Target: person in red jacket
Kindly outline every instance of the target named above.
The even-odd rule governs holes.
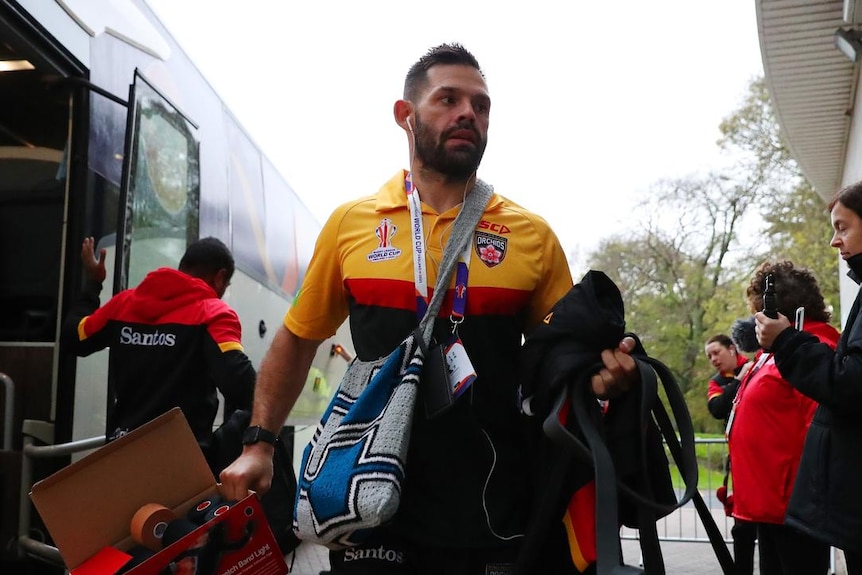
[[[724,334],[718,334],[709,338],[705,345],[705,354],[712,365],[717,371],[709,381],[707,393],[707,405],[711,415],[717,419],[726,420],[728,416],[739,385],[738,375],[748,361],[747,357],[738,351],[731,338]]]
[[[785,524],[785,516],[797,473],[805,437],[817,406],[816,402],[793,388],[781,375],[770,350],[762,348],[755,356],[753,366],[740,385],[727,428],[734,494],[733,514],[735,518],[756,523],[759,546],[760,572],[765,575],[811,575],[826,574],[829,562],[829,546]],[[839,339],[839,332],[828,323],[830,316],[816,279],[811,272],[788,261],[765,262],[758,268],[747,289],[747,295],[752,313],[763,309],[764,281],[768,273],[773,275],[779,314],[793,318],[799,306],[805,309],[803,330],[834,349]]]
[[[718,334],[709,338],[705,345],[705,353],[710,362],[717,371],[709,381],[707,393],[707,406],[712,416],[726,423],[741,380],[750,368],[749,358],[739,351],[731,338],[724,334]],[[751,523],[741,520],[735,519],[731,532],[733,543],[734,562],[739,575],[752,575],[754,571],[754,558],[756,535],[756,527]],[[722,501],[725,505],[726,513],[730,514],[732,495],[728,495],[725,476],[724,497]]]
[[[217,390],[221,391],[228,405],[236,409],[250,409],[254,391],[256,372],[241,343],[241,324],[235,311],[222,299],[234,272],[234,259],[224,243],[212,237],[196,240],[189,245],[177,268],[160,268],[149,273],[136,288],[121,291],[100,307],[100,294],[106,275],[104,248],[96,254],[94,238],[89,237],[83,240],[81,252],[85,284],[81,296],[64,320],[62,338],[64,349],[83,357],[110,346],[109,377],[111,394],[106,429],[107,438],[113,439],[176,407],[180,407],[203,450],[207,453],[219,402]]]
[[[100,293],[106,276],[105,249],[96,251],[94,239],[89,237],[82,242],[81,257],[84,273],[84,290],[64,321],[62,334],[64,350],[83,357],[110,346],[108,374],[111,406],[107,413],[106,432],[109,440],[117,438],[175,407],[181,408],[215,476],[238,455],[242,447],[242,435],[248,424],[255,384],[256,372],[241,343],[241,324],[236,312],[222,299],[236,270],[234,260],[228,247],[216,237],[204,237],[189,244],[176,269],[165,267],[150,271],[136,288],[121,291],[100,307]],[[260,498],[263,509],[280,549],[286,554],[300,543],[292,531],[291,509],[295,495],[295,481],[290,454],[279,441],[274,454],[275,478],[269,491]],[[224,397],[224,423],[213,431],[219,403],[218,390]]]

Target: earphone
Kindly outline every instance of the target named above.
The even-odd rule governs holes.
[[[413,131],[412,125],[411,122],[411,117],[407,115],[406,122],[408,129],[411,133],[412,135]]]

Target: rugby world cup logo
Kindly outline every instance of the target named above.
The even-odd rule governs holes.
[[[397,227],[390,218],[383,218],[375,229],[375,233],[378,243],[376,248],[370,253],[367,256],[368,261],[373,262],[391,260],[397,257],[401,254],[401,250],[392,246],[392,239],[395,235],[397,231]]]

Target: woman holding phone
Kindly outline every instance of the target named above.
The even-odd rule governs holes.
[[[818,406],[806,438],[795,485],[786,515],[786,524],[823,542],[843,550],[849,575],[862,575],[862,493],[858,484],[862,470],[862,338],[862,322],[859,318],[860,298],[858,293],[838,344],[834,350],[811,335],[793,328],[785,315],[772,320],[761,313],[755,314],[757,339],[774,354],[776,365],[782,376],[796,389],[817,402]],[[839,190],[829,204],[833,234],[831,242],[850,269],[848,275],[858,284],[862,278],[862,181]]]
[[[754,364],[740,384],[727,426],[730,467],[734,490],[733,517],[756,525],[761,575],[826,575],[829,564],[829,546],[817,539],[785,524],[785,516],[791,496],[807,432],[818,404],[792,387],[779,371],[770,349],[761,348],[754,357]],[[829,348],[835,346],[839,338],[838,331],[828,323],[830,316],[815,276],[807,269],[788,261],[766,262],[757,268],[746,291],[751,311],[767,317],[761,310],[774,311],[777,318],[792,316],[799,307],[804,307],[807,319],[804,327],[807,336]]]

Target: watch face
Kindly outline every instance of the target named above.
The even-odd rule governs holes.
[[[248,427],[244,432],[242,440],[244,444],[251,444],[256,443],[259,439],[259,427]]]
[[[259,426],[253,426],[246,429],[243,435],[243,444],[247,445],[256,443],[260,441],[263,441],[272,445],[275,445],[277,438],[274,434]]]

